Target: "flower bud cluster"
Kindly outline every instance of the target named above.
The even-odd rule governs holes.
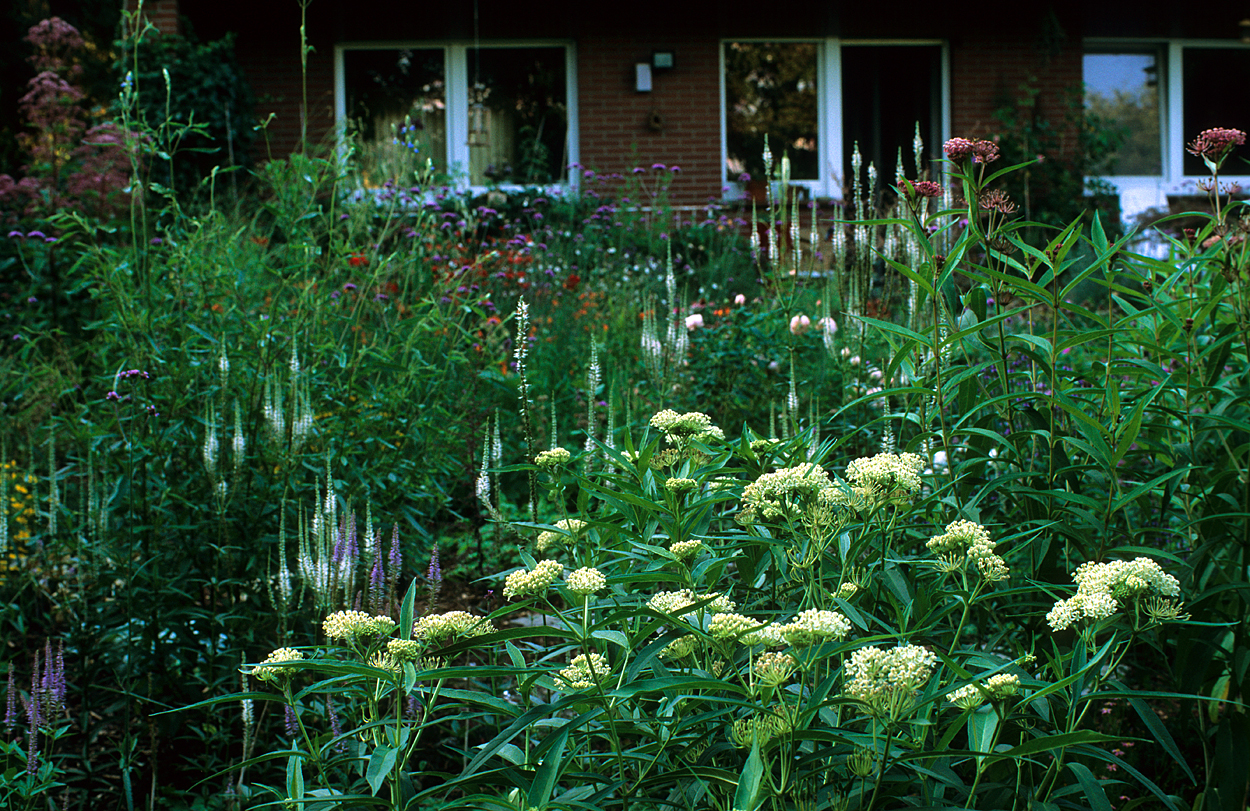
[[[696,597],[688,588],[677,591],[659,592],[648,601],[647,607],[659,613],[674,615],[684,615],[689,613],[688,609],[697,603],[712,600],[702,610],[709,614],[718,614],[730,612],[736,608],[736,604],[726,596],[715,593],[704,594]]]
[[[393,620],[383,615],[371,615],[362,611],[347,610],[333,613],[324,619],[323,628],[328,639],[350,643],[358,639],[384,636],[391,633],[397,626]]]
[[[919,455],[908,453],[881,453],[871,457],[866,457],[854,460],[847,467],[847,478],[853,488],[866,488],[876,494],[876,504],[903,505],[921,489],[920,471],[926,466]]]
[[[567,578],[566,583],[570,591],[583,596],[587,596],[601,590],[606,587],[606,578],[597,568],[583,567],[569,574]]]
[[[971,560],[976,566],[982,577],[991,582],[1008,579],[1009,569],[1002,558],[993,552],[994,544],[991,540],[988,531],[982,526],[969,520],[958,520],[947,525],[945,532],[929,540],[926,545],[930,550],[946,559],[952,568]]]
[[[997,702],[1018,694],[1020,685],[1019,677],[1013,674],[1000,673],[992,676],[980,687],[976,684],[969,684],[947,693],[945,699],[961,709],[972,709],[984,703],[987,698],[991,701]]]
[[[675,542],[669,547],[669,551],[679,560],[685,560],[696,554],[704,545],[702,541],[698,539]]]
[[[795,647],[811,646],[830,638],[843,639],[851,630],[850,622],[841,613],[813,608],[802,612],[786,625],[781,627],[780,631],[786,642]]]
[[[434,643],[458,637],[468,638],[489,634],[496,630],[490,621],[483,617],[477,617],[465,611],[453,611],[440,614],[424,616],[413,624],[413,638],[429,643]],[[388,646],[398,641],[394,640]]]
[[[580,654],[571,660],[570,665],[557,673],[555,678],[558,685],[565,690],[583,690],[592,688],[601,682],[612,671],[605,655],[593,652],[588,655]]]
[[[764,474],[744,488],[742,498],[749,518],[759,515],[766,519],[780,518],[786,515],[803,500],[817,498],[823,493],[834,494],[835,487],[827,472],[818,464],[805,464]]]
[[[724,440],[723,430],[714,425],[708,415],[700,412],[688,412],[681,415],[669,408],[654,414],[650,420],[651,426],[665,433],[667,439],[670,443],[683,448],[691,441],[707,442]]]
[[[533,570],[519,570],[508,575],[505,582],[504,597],[510,598],[545,592],[555,580],[563,574],[563,565],[554,560],[544,560],[536,565]]]
[[[1078,568],[1073,577],[1078,586],[1077,592],[1073,597],[1056,602],[1046,618],[1053,630],[1062,630],[1084,620],[1099,620],[1111,618],[1124,602],[1140,601],[1147,602],[1152,598],[1177,597],[1180,592],[1179,580],[1167,573],[1153,560],[1142,556],[1130,561],[1112,561],[1104,563],[1085,562]]]
[[[279,681],[289,678],[291,673],[288,669],[269,666],[277,663],[298,661],[306,659],[303,652],[292,648],[283,647],[275,650],[265,659],[263,663],[252,670],[252,675],[262,681]]]
[[[536,540],[536,549],[543,554],[549,554],[564,544],[581,536],[589,525],[586,521],[579,519],[560,519],[554,525],[559,531],[546,530],[540,533]]]
[[[568,450],[561,447],[557,447],[550,450],[540,452],[535,458],[534,462],[538,467],[546,469],[551,469],[568,464],[571,460],[571,454]]]
[[[798,664],[796,658],[787,653],[770,651],[762,653],[754,659],[753,672],[763,685],[775,687],[787,681],[797,668]]]
[[[855,650],[845,668],[846,682],[845,693],[866,705],[873,714],[896,715],[904,710],[916,692],[928,681],[938,660],[935,654],[920,646],[908,644],[887,651],[874,646]]]
[[[735,744],[741,748],[748,749],[757,744],[762,748],[773,739],[790,731],[792,726],[788,719],[775,712],[765,712],[735,721],[732,727],[731,736]]]

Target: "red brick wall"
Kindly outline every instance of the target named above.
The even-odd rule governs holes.
[[[145,0],[142,11],[143,17],[153,25],[162,34],[180,34],[179,4],[178,0]],[[126,10],[133,12],[138,8],[138,0],[126,0]]]
[[[1003,103],[1016,103],[1021,116],[1035,115],[1061,129],[1063,153],[1071,152],[1077,147],[1078,123],[1066,120],[1070,110],[1068,101],[1074,91],[1079,93],[1082,80],[1082,54],[1078,41],[1070,41],[1058,52],[1042,51],[1028,34],[985,36],[958,40],[951,46],[952,135],[966,137],[984,136],[993,130],[1002,131],[1003,125],[992,114]]]
[[[271,155],[277,159],[300,150],[302,92],[298,28],[283,31],[283,37],[255,47],[240,42],[236,50],[240,65],[251,83],[256,96],[255,111],[258,121],[263,124],[272,112],[275,116],[253,146],[253,157],[263,161]],[[333,47],[318,48],[316,52],[309,54],[307,82],[308,110],[307,138],[310,153],[323,146],[329,147],[334,129]],[[268,138],[267,155],[265,142]]]
[[[655,163],[682,167],[670,190],[670,201],[676,205],[698,205],[721,193],[719,47],[716,35],[690,36],[677,40],[649,39],[641,44],[636,37],[620,34],[604,34],[578,42],[578,84],[581,163],[597,172],[627,174],[637,165],[648,169]],[[634,63],[651,61],[652,50],[673,49],[676,68],[666,71],[653,71],[653,92],[640,94],[634,90]],[[647,125],[654,111],[663,118],[663,128],[657,131]]]

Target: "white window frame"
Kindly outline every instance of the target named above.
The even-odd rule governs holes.
[[[842,48],[862,46],[938,46],[940,50],[940,130],[943,143],[950,138],[951,114],[950,53],[949,41],[941,39],[844,39],[837,37],[814,38],[794,37],[724,37],[719,41],[718,50],[720,109],[720,160],[722,183],[726,200],[739,200],[745,197],[744,185],[728,175],[727,118],[725,44],[732,42],[788,42],[817,44],[818,109],[817,136],[821,151],[826,157],[820,161],[820,177],[814,180],[792,180],[792,185],[805,187],[811,196],[840,200],[842,196],[845,167],[841,166],[843,151]],[[880,172],[890,171],[878,166]]]
[[[1153,207],[1167,208],[1169,195],[1203,194],[1195,184],[1206,175],[1184,175],[1185,146],[1199,134],[1184,132],[1183,56],[1185,48],[1245,49],[1250,57],[1250,45],[1237,40],[1153,38],[1100,38],[1086,38],[1083,43],[1083,54],[1096,53],[1110,54],[1139,52],[1148,47],[1157,49],[1162,55],[1158,81],[1160,113],[1160,145],[1162,173],[1158,175],[1110,175],[1099,178],[1115,187],[1120,196],[1122,212],[1127,219]],[[1250,175],[1221,175],[1221,180],[1250,186]]]
[[[475,185],[469,184],[469,101],[470,67],[468,63],[468,50],[475,48],[563,48],[565,53],[568,165],[580,165],[578,114],[577,56],[575,43],[569,40],[492,40],[476,42],[471,40],[427,41],[398,40],[389,41],[348,42],[336,44],[334,51],[334,105],[337,139],[340,155],[345,151],[346,96],[344,61],[346,52],[354,50],[386,50],[405,49],[442,50],[444,54],[447,167],[455,188],[459,191],[479,194],[491,189],[515,191],[525,187],[519,184]],[[543,186],[552,193],[579,187],[580,172],[565,166],[566,180]]]

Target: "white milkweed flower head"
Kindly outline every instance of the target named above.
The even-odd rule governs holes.
[[[371,615],[363,611],[345,610],[332,613],[323,620],[323,629],[328,639],[350,643],[356,640],[388,635],[397,627],[396,623],[385,615]]]
[[[563,573],[563,565],[557,561],[548,559],[536,564],[533,570],[522,569],[508,575],[505,582],[504,597],[511,598],[544,593]]]
[[[694,539],[683,541],[675,542],[669,547],[669,551],[679,560],[685,560],[696,554],[696,553],[705,546],[701,540]]]
[[[813,608],[803,611],[789,623],[781,628],[781,632],[786,642],[795,647],[811,646],[830,638],[843,639],[851,630],[850,622],[838,612]]]
[[[670,409],[664,409],[651,417],[650,426],[664,432],[668,441],[680,448],[685,448],[692,440],[706,443],[724,440],[724,431],[713,424],[711,418],[702,412],[688,412],[681,415]]]
[[[1151,599],[1174,598],[1180,595],[1180,583],[1174,576],[1168,574],[1154,561],[1145,557],[1139,557],[1131,561],[1089,562],[1081,564],[1072,576],[1078,587],[1076,595],[1066,600],[1057,601],[1046,617],[1053,630],[1062,630],[1085,620],[1100,620],[1110,618],[1125,603],[1149,603]],[[1178,617],[1180,616],[1179,601],[1170,601]]]
[[[844,670],[846,681],[844,692],[864,705],[870,714],[879,716],[900,717],[910,709],[915,694],[929,679],[938,660],[936,655],[921,646],[907,644],[888,650],[873,646],[854,651]]]
[[[261,681],[275,682],[289,679],[291,671],[285,668],[270,667],[274,664],[304,660],[306,658],[302,651],[284,646],[271,652],[261,665],[252,670],[251,674]]]
[[[566,583],[570,591],[583,596],[587,596],[601,590],[606,587],[606,578],[597,568],[583,567],[569,574],[567,578]]]
[[[725,595],[717,593],[712,593],[696,596],[688,588],[677,591],[659,592],[648,601],[648,608],[658,613],[681,616],[691,613],[689,609],[696,604],[711,600],[701,609],[708,614],[718,614],[731,612],[736,608],[736,604]]]
[[[568,464],[571,460],[571,453],[566,449],[561,447],[558,447],[540,452],[535,458],[534,462],[538,467],[546,469],[551,469]]]
[[[536,548],[542,554],[550,554],[556,551],[562,546],[580,537],[585,531],[589,525],[586,521],[579,519],[561,519],[552,524],[558,531],[546,530],[538,534],[536,541]]]
[[[452,611],[439,614],[425,616],[415,622],[412,635],[417,640],[429,643],[437,643],[456,638],[468,638],[486,635],[497,630],[487,618],[475,616],[466,611]]]
[[[958,520],[947,525],[944,533],[925,542],[928,548],[943,558],[943,568],[951,568],[962,565],[966,561],[973,562],[981,576],[991,583],[1009,578],[1009,569],[1002,558],[994,553],[994,545],[987,530],[982,526],[969,520]]]
[[[604,655],[593,652],[589,654],[580,654],[571,660],[569,666],[559,671],[555,677],[556,682],[560,689],[570,691],[591,689],[604,680],[611,672],[610,664]]]
[[[903,506],[921,489],[920,471],[925,467],[923,459],[918,455],[910,453],[880,453],[872,457],[866,457],[854,460],[847,466],[847,478],[853,488],[863,488],[876,494],[875,502],[880,505]]]
[[[819,499],[823,493],[832,497],[837,490],[828,473],[819,464],[809,463],[764,474],[744,488],[742,498],[748,520],[758,515],[768,520],[785,517],[811,499]]]

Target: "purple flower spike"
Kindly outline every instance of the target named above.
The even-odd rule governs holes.
[[[652,171],[664,171],[667,167],[662,163],[656,163],[651,166]]]
[[[25,235],[20,231],[14,230],[9,232],[7,236],[10,238],[21,239],[25,238]]]
[[[36,230],[27,233],[27,238],[34,238],[45,239],[47,235],[40,231]]]
[[[4,719],[4,723],[7,732],[11,735],[18,724],[19,720],[17,705],[17,691],[13,664],[10,661],[8,669],[8,678],[6,692],[6,710]]]
[[[669,171],[672,173],[677,174],[681,172],[681,167],[676,165],[669,167]]]

